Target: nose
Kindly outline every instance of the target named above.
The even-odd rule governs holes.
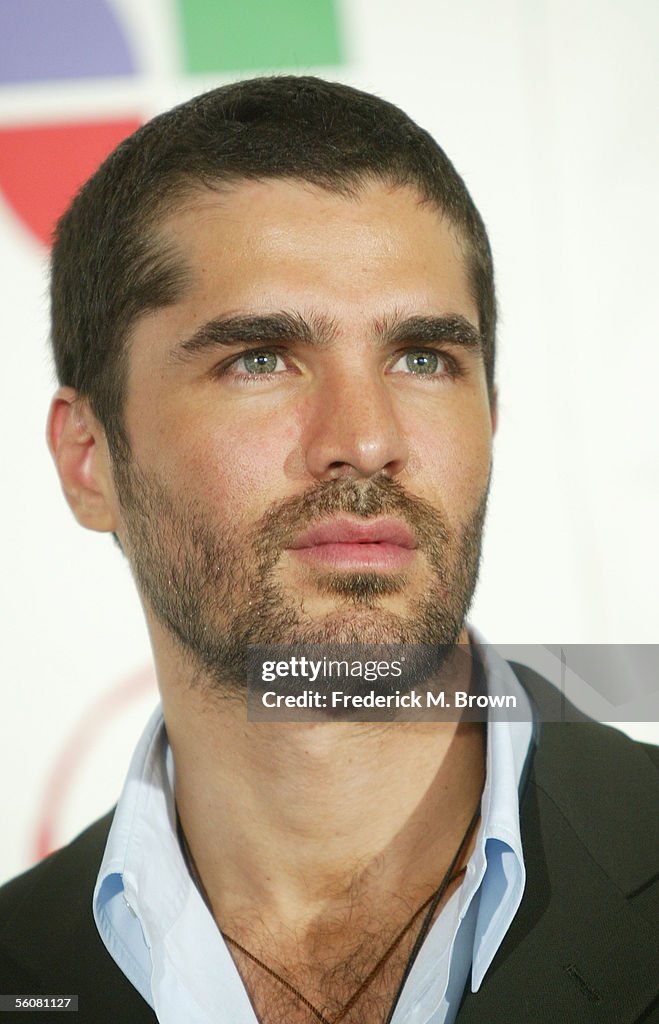
[[[318,480],[336,479],[340,477],[367,478],[383,472],[392,478],[401,473],[407,464],[409,454],[407,441],[400,424],[393,395],[384,378],[378,374],[340,372],[327,377],[320,382],[308,409],[304,434],[305,458],[308,472]]]

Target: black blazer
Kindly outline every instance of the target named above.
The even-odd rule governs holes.
[[[659,1024],[659,749],[635,743],[619,732],[586,721],[542,725],[522,796],[521,821],[527,880],[523,901],[478,993],[466,991],[456,1021],[466,1024]],[[112,960],[97,933],[90,902],[111,821],[111,813],[87,829],[76,841],[0,889],[0,994],[78,994],[80,1010],[73,1019],[78,1024],[155,1024],[155,1015]],[[548,696],[547,684],[527,668],[513,666],[526,687],[541,704]],[[44,1010],[30,1018],[41,1024],[70,1019]],[[0,1022],[26,1018],[9,1012]]]

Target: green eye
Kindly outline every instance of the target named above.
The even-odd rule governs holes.
[[[264,351],[255,351],[245,354],[242,358],[242,362],[247,372],[251,374],[266,374],[274,372],[277,366],[278,358],[276,353]]]
[[[406,364],[409,371],[419,375],[428,375],[436,373],[439,365],[439,359],[437,354],[429,351],[420,351],[416,352],[411,352],[406,355]]]

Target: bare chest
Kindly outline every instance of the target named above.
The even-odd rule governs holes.
[[[232,950],[259,1024],[386,1024],[390,1019],[413,945],[413,937],[408,939],[388,957],[384,964],[378,964],[378,946],[370,954],[363,948],[353,950],[349,958],[327,960],[321,963],[297,963],[291,967],[279,963],[259,965],[237,950]]]

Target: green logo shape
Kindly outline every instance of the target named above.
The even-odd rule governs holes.
[[[178,0],[183,40],[185,71],[199,73],[288,68],[293,70],[315,65],[336,65],[342,63],[340,36],[335,0]]]

